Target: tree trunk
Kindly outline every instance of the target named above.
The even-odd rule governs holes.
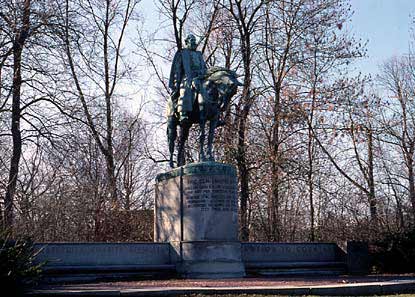
[[[237,165],[240,177],[240,201],[241,221],[240,219],[241,227],[241,241],[248,241],[249,239],[248,212],[247,214],[249,195],[249,173],[247,164],[246,147],[246,125],[251,106],[251,81],[250,56],[251,56],[250,49],[250,37],[246,35],[241,45],[244,67],[244,87],[241,100],[243,105],[238,121],[238,142],[237,161]]]
[[[110,83],[109,55],[108,50],[108,43],[110,38],[109,33],[110,19],[109,15],[110,11],[110,2],[111,1],[107,0],[106,11],[106,15],[105,20],[103,41],[104,63],[105,93],[106,115],[106,149],[104,153],[106,158],[107,175],[108,183],[107,185],[113,206],[113,207],[118,208],[117,186],[115,172],[115,167],[113,147],[113,125],[112,108],[112,104],[111,100],[112,94]]]
[[[20,128],[21,106],[20,108],[22,79],[21,68],[21,63],[23,48],[29,32],[30,24],[30,0],[26,0],[24,3],[21,28],[17,29],[13,46],[13,73],[12,96],[12,116],[11,120],[12,148],[12,157],[11,157],[9,174],[4,201],[4,225],[5,229],[11,230],[13,226],[13,203],[19,170],[19,166],[22,150],[22,141]]]
[[[315,221],[314,199],[313,193],[314,195],[313,174],[313,139],[312,132],[309,128],[308,139],[308,149],[307,147],[308,155],[308,160],[309,166],[307,175],[308,183],[309,198],[310,210],[310,240],[311,242],[315,241],[315,225],[314,227]]]
[[[117,189],[117,183],[115,173],[115,165],[113,155],[113,150],[111,146],[111,151],[109,151],[107,156],[106,157],[107,167],[108,187],[109,192],[113,206],[117,208],[119,205]]]
[[[367,130],[368,142],[368,184],[369,190],[368,197],[370,208],[370,212],[372,227],[373,227],[375,232],[376,232],[378,225],[378,221],[377,204],[375,192],[374,174],[374,170],[373,147],[373,132],[370,126]]]
[[[407,163],[408,169],[408,180],[409,196],[412,207],[412,215],[414,224],[415,226],[415,180],[413,166],[413,162],[412,158],[410,158]]]
[[[272,178],[271,185],[272,193],[268,205],[270,236],[271,241],[281,241],[281,236],[280,227],[281,229],[279,209],[280,203],[280,182],[279,175],[280,171],[279,164],[280,153],[279,151],[280,145],[279,147],[280,112],[280,90],[278,87],[275,97],[274,116],[275,114],[272,135]]]
[[[20,127],[20,93],[22,80],[21,73],[21,62],[22,46],[19,44],[15,44],[13,56],[14,60],[13,69],[14,74],[13,78],[12,115],[11,131],[12,135],[12,155],[10,163],[9,177],[4,200],[5,210],[4,218],[5,228],[11,230],[13,226],[13,202],[19,169],[19,164],[21,156],[22,147],[22,143]]]
[[[245,138],[246,118],[242,115],[239,120],[238,131],[238,142],[237,161],[237,165],[239,174],[240,182],[240,214],[241,234],[240,232],[241,241],[249,241],[249,232],[247,211],[248,207],[249,193],[249,174],[246,162],[246,147]]]
[[[273,166],[272,173],[272,194],[269,200],[268,209],[269,217],[270,241],[281,241],[280,230],[281,226],[280,221],[279,207],[280,203],[280,199],[279,182],[280,184],[279,175],[279,169],[275,159]]]

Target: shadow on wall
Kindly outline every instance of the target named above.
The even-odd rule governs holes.
[[[374,242],[369,245],[369,251],[371,258],[373,272],[382,273],[402,273],[415,272],[415,230],[401,233],[390,233],[384,235],[383,239]]]

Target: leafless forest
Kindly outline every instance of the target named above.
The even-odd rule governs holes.
[[[240,239],[246,241],[336,241],[377,239],[385,234],[413,230],[415,225],[415,58],[409,46],[407,55],[384,60],[377,75],[363,76],[353,63],[366,55],[366,41],[350,33],[352,10],[347,0],[155,0],[157,18],[149,20],[143,11],[144,0],[0,0],[0,218],[3,228],[39,241],[131,241],[152,240],[152,216],[154,179],[157,173],[167,170],[168,153],[164,110],[169,94],[167,84],[170,63],[176,50],[180,48],[187,33],[195,34],[208,66],[221,66],[236,70],[243,85],[223,115],[226,125],[219,129],[215,150],[216,160],[236,165],[239,181]],[[189,141],[186,154],[188,162],[197,160],[197,141]],[[408,21],[408,30],[415,25]],[[197,135],[197,127],[191,133]]]

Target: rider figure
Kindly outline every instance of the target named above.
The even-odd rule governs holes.
[[[196,50],[197,47],[195,35],[189,34],[185,40],[185,48],[175,53],[171,68],[169,82],[169,87],[171,90],[170,100],[168,100],[167,113],[167,133],[169,145],[170,159],[170,167],[174,168],[173,159],[173,155],[177,133],[176,128],[178,124],[185,126],[191,125],[189,117],[193,108],[194,100],[198,100],[200,113],[203,113],[203,100],[207,97],[203,84],[207,69],[206,65],[201,52]],[[182,160],[185,156],[177,156]],[[178,161],[179,164],[184,161]]]
[[[199,109],[203,107],[202,101],[204,96],[203,80],[206,74],[207,68],[201,52],[196,50],[197,47],[195,35],[189,34],[185,40],[186,47],[175,54],[171,68],[169,82],[169,87],[171,90],[171,102],[169,102],[170,108],[169,112],[171,117],[176,110],[179,115],[179,121],[182,123],[188,122],[190,113],[195,99],[199,100]]]

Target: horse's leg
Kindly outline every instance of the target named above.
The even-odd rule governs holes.
[[[200,130],[199,141],[200,148],[199,151],[199,161],[201,162],[206,161],[206,157],[204,151],[205,132],[206,121],[203,117],[201,112],[201,117],[199,121]]]
[[[199,125],[200,129],[199,140],[200,149],[199,150],[199,161],[202,162],[206,161],[206,157],[204,152],[205,134],[205,128],[207,119],[206,114],[206,109],[204,105],[205,103],[201,94],[198,95],[199,111]]]
[[[190,124],[182,124],[180,128],[180,141],[178,151],[178,166],[182,166],[185,165],[185,154],[184,147],[185,143],[187,140],[189,133],[190,128]]]
[[[215,118],[210,121],[209,129],[208,142],[207,152],[209,161],[214,161],[213,150],[213,143],[215,130],[218,120],[218,116],[215,117]]]
[[[169,162],[170,167],[173,168],[174,166],[173,158],[174,152],[175,143],[177,135],[177,123],[174,117],[169,117],[167,123],[167,133],[169,148],[170,157]]]

